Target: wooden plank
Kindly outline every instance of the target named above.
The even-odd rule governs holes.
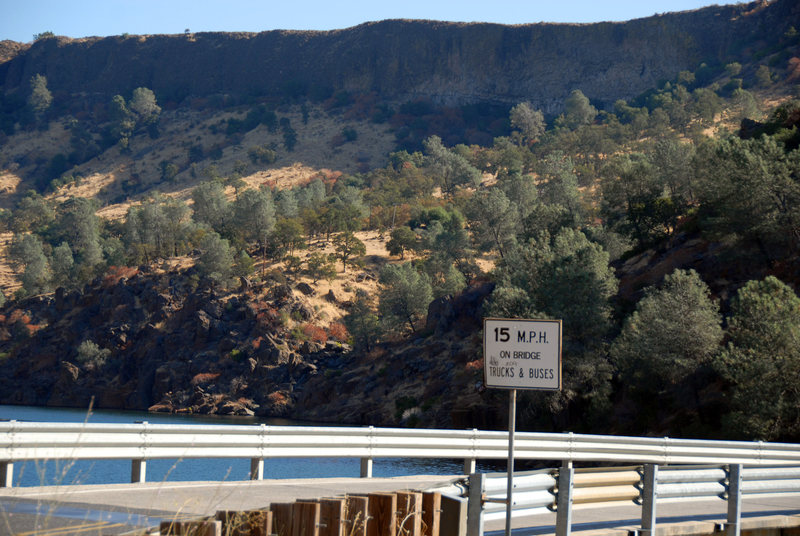
[[[320,514],[320,504],[315,501],[298,501],[294,503],[292,511],[293,518],[292,536],[319,536]]]
[[[159,533],[163,536],[221,536],[221,521],[201,519],[203,520],[183,520],[161,521],[159,528]]]
[[[397,492],[397,498],[398,524],[397,536],[422,536],[422,521],[423,501],[422,493],[418,492]]]
[[[365,496],[347,496],[346,500],[345,519],[347,536],[367,536],[369,499]]]
[[[270,510],[273,515],[273,520],[272,533],[278,536],[293,536],[293,503],[274,503],[270,505]]]
[[[372,493],[368,495],[369,501],[368,509],[369,515],[369,521],[367,525],[367,536],[396,536],[396,528],[397,495],[393,493]]]
[[[422,532],[423,536],[439,536],[441,523],[441,505],[442,497],[441,493],[435,492],[423,492]]]
[[[221,523],[222,536],[270,536],[272,529],[272,513],[268,510],[251,510],[249,511],[218,511],[215,516]]]
[[[320,536],[348,536],[346,517],[347,501],[343,498],[335,498],[331,499],[320,499]]]

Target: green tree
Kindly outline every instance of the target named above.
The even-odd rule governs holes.
[[[192,192],[194,220],[198,223],[206,224],[218,233],[224,232],[231,216],[231,209],[230,204],[225,194],[223,186],[219,182],[213,181],[201,182]]]
[[[31,92],[27,102],[29,107],[37,118],[41,118],[51,106],[53,98],[51,93],[47,87],[47,81],[46,77],[40,74],[35,74],[30,81]]]
[[[52,272],[52,283],[55,288],[59,287],[70,288],[74,277],[74,260],[71,248],[67,242],[63,242],[58,246],[53,249],[51,266]]]
[[[234,202],[232,208],[237,229],[244,238],[249,241],[259,240],[264,245],[275,227],[275,209],[270,191],[265,188],[249,189],[242,192]]]
[[[697,88],[692,94],[694,101],[690,107],[691,111],[701,119],[704,124],[708,125],[712,123],[715,116],[722,110],[722,101],[718,95],[712,90],[704,88]]]
[[[281,190],[276,193],[274,200],[276,207],[278,216],[285,218],[296,218],[299,214],[299,206],[294,189],[290,190]]]
[[[627,318],[620,334],[611,346],[611,358],[618,368],[625,384],[638,391],[644,397],[650,397],[675,387],[696,371],[699,367],[710,363],[722,340],[721,316],[717,305],[711,298],[709,289],[695,271],[677,270],[665,277],[663,284],[658,288],[650,288],[637,305],[635,311]]]
[[[405,252],[414,250],[417,245],[418,239],[417,234],[407,226],[403,225],[393,230],[390,235],[390,239],[386,245],[387,249],[391,255],[399,255],[401,260],[404,259]]]
[[[462,156],[444,146],[439,136],[431,136],[423,141],[426,155],[426,166],[432,170],[440,187],[445,195],[452,196],[457,186],[477,186],[480,182],[482,174]]]
[[[716,235],[729,235],[757,244],[766,261],[772,263],[775,255],[770,252],[771,247],[788,248],[795,250],[800,246],[800,183],[797,179],[800,174],[800,149],[789,150],[772,136],[761,136],[756,138],[745,140],[734,138],[718,141],[711,153],[702,155],[700,198],[702,204],[701,219],[706,231]]]
[[[465,276],[457,269],[451,257],[441,252],[436,252],[424,261],[424,269],[430,279],[434,299],[444,296],[454,296],[463,290],[467,284]]]
[[[520,141],[530,143],[539,140],[545,131],[545,125],[544,117],[541,111],[533,108],[529,102],[523,102],[514,106],[510,111],[509,117],[511,125],[519,134]]]
[[[760,116],[760,110],[758,102],[752,93],[743,89],[735,89],[732,94],[731,99],[733,106],[733,112],[738,114],[738,119],[741,120],[747,118],[751,119]]]
[[[692,164],[695,153],[693,144],[681,142],[674,138],[663,137],[656,141],[650,154],[650,159],[661,182],[667,189],[671,198],[680,204],[684,205],[694,200],[694,171]]]
[[[568,128],[573,130],[581,126],[591,124],[597,115],[597,109],[592,105],[587,97],[580,90],[576,89],[571,92],[569,96],[565,101],[565,111],[561,119],[562,124]]]
[[[334,245],[337,257],[343,262],[343,272],[346,272],[347,265],[357,266],[361,266],[361,258],[366,252],[366,247],[363,242],[359,239],[350,231],[345,231],[335,236],[334,241]]]
[[[497,250],[502,260],[506,253],[516,242],[516,232],[519,221],[517,212],[501,189],[497,188],[492,188],[487,191],[477,193],[471,198],[467,213],[470,221],[470,228],[477,243],[483,248]]]
[[[201,254],[198,258],[196,266],[201,276],[207,277],[216,284],[227,286],[233,274],[234,256],[228,240],[220,237],[217,233],[212,231],[205,234],[202,239],[200,245]]]
[[[11,230],[17,233],[22,233],[28,231],[36,233],[44,232],[55,220],[55,212],[51,203],[38,193],[34,191],[30,191],[18,203],[12,214],[10,225]]]
[[[399,265],[387,265],[381,270],[379,280],[380,285],[379,294],[379,311],[383,320],[389,329],[395,331],[404,332],[407,327],[411,333],[416,333],[427,313],[427,308],[433,298],[432,290],[428,276],[416,270],[410,262]]]
[[[733,77],[737,76],[741,73],[742,67],[741,63],[736,62],[732,62],[725,65],[725,69],[729,76]]]
[[[79,280],[84,281],[89,279],[95,275],[97,270],[103,262],[103,254],[100,241],[100,221],[96,214],[98,206],[96,200],[85,198],[71,198],[61,206],[61,229],[65,230],[67,239],[75,256]]]
[[[563,388],[558,393],[537,393],[526,395],[522,402],[521,422],[539,429],[571,427],[580,427],[584,421],[603,422],[610,410],[612,369],[604,354],[604,341],[610,327],[610,299],[616,292],[617,283],[612,270],[608,265],[608,254],[597,244],[590,242],[582,232],[564,227],[554,238],[545,232],[511,251],[499,264],[494,274],[497,285],[485,307],[487,316],[514,318],[550,318],[563,320]],[[582,415],[580,419],[573,422],[571,415]]]
[[[335,255],[327,255],[317,252],[311,254],[307,261],[307,274],[313,279],[314,284],[320,279],[332,280],[336,278]]]
[[[760,87],[767,87],[771,85],[773,81],[772,78],[772,74],[769,67],[766,65],[760,65],[757,69],[755,75],[757,83]]]
[[[159,168],[161,173],[161,181],[173,181],[181,169],[175,164],[166,160],[162,160],[159,164]]]
[[[499,264],[495,274],[497,286],[487,307],[487,313],[492,316],[512,318],[549,318],[562,319],[564,324],[565,343],[587,346],[595,345],[610,327],[610,299],[617,291],[617,282],[612,269],[608,266],[608,255],[599,244],[591,242],[581,231],[565,228],[552,238],[547,232],[512,250]]]
[[[44,246],[38,236],[32,234],[14,235],[11,243],[9,253],[12,260],[22,272],[21,279],[22,287],[26,294],[31,295],[45,293],[51,291],[51,272],[49,263],[44,251]]]
[[[380,337],[381,331],[380,321],[372,304],[372,301],[368,293],[362,289],[357,289],[353,303],[343,318],[343,322],[352,336],[355,347],[369,352],[373,347]]]
[[[129,110],[135,115],[137,125],[146,126],[156,122],[158,120],[161,110],[156,101],[156,98],[152,90],[144,87],[139,87],[133,91],[131,100],[128,105]]]
[[[295,249],[305,248],[305,233],[302,224],[298,218],[279,218],[275,226],[273,236],[274,240],[278,243],[283,253],[289,256],[294,256]]]
[[[236,255],[232,272],[235,277],[245,278],[254,272],[254,260],[249,256],[245,250],[241,250],[238,255]]]
[[[124,98],[120,95],[115,95],[112,99],[109,109],[109,115],[110,121],[109,134],[112,140],[120,145],[124,149],[128,148],[130,138],[133,134],[134,129],[136,125],[134,114],[129,110]]]
[[[176,256],[186,249],[188,243],[190,230],[189,207],[182,201],[155,193],[151,198],[146,200],[139,206],[132,206],[129,210],[126,220],[124,237],[129,257],[134,258],[147,262],[158,256]]]
[[[638,243],[639,247],[643,247],[673,232],[680,209],[670,197],[664,195],[664,186],[651,161],[640,152],[613,158],[603,169],[601,182],[602,196],[601,212],[609,226],[633,238]]]
[[[582,210],[581,203],[581,194],[578,187],[578,178],[575,172],[575,166],[571,158],[560,151],[555,151],[547,155],[540,164],[539,171],[542,180],[538,198],[541,202],[550,205],[557,205],[563,207],[575,226],[581,219]]]
[[[729,385],[731,410],[725,419],[728,429],[735,434],[755,439],[797,441],[800,436],[800,386],[796,380],[800,375],[800,297],[788,286],[772,275],[760,281],[750,281],[741,288],[733,301],[727,331],[728,343],[717,364],[718,369]]]

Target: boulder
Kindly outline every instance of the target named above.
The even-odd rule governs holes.
[[[309,284],[304,282],[301,282],[297,284],[295,288],[302,293],[307,296],[311,296],[315,294],[314,290]]]

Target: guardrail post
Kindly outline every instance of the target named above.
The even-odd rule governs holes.
[[[727,497],[728,506],[727,521],[725,525],[725,530],[726,536],[739,536],[741,529],[742,468],[742,464],[732,464],[728,466],[728,499]]]
[[[477,428],[473,428],[471,437],[470,441],[472,456],[464,459],[464,464],[463,475],[470,475],[477,472],[476,465],[477,458],[475,454],[479,451],[477,444],[479,432]]]
[[[0,462],[0,488],[8,488],[13,487],[13,462],[5,461]]]
[[[373,470],[373,458],[372,458],[374,442],[374,427],[370,425],[368,436],[368,456],[360,458],[360,478],[372,478]]]
[[[463,474],[470,475],[476,472],[476,458],[468,458],[464,460],[464,467]]]
[[[250,471],[249,476],[250,480],[263,480],[264,466],[264,458],[250,458]]]
[[[0,488],[8,488],[13,487],[13,461],[2,461],[0,464]],[[10,449],[9,454],[14,451],[15,427],[16,420],[12,419],[8,421],[11,427],[8,431],[7,436],[7,445]]]
[[[131,483],[144,483],[146,480],[146,459],[133,459],[131,465]]]
[[[148,442],[147,429],[148,421],[137,421],[134,423],[143,425],[140,433],[141,439],[140,449],[142,457],[137,459],[132,459],[131,464],[131,483],[144,483],[146,480],[146,461]]]
[[[373,472],[373,458],[361,458],[360,463],[360,474],[361,478],[372,478]]]
[[[558,482],[556,532],[556,536],[569,536],[571,532],[573,493],[574,470],[573,463],[571,460],[564,460],[559,471]]]
[[[469,476],[468,504],[467,517],[467,536],[483,536],[484,528],[483,515],[484,517],[483,501],[485,477],[484,473],[474,473]]]
[[[643,468],[642,487],[642,511],[641,528],[640,533],[646,536],[651,536],[655,534],[656,526],[656,509],[657,491],[658,465],[654,464],[645,464]]]

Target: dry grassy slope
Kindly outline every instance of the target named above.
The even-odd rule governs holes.
[[[387,125],[349,119],[330,113],[319,107],[311,107],[308,122],[303,123],[299,106],[278,110],[278,118],[288,118],[297,134],[297,143],[293,152],[286,152],[280,131],[271,134],[263,125],[246,134],[233,146],[224,134],[224,122],[231,117],[244,118],[248,110],[205,112],[180,110],[163,112],[160,125],[161,135],[155,140],[142,133],[132,138],[129,151],[124,153],[115,147],[76,168],[74,172],[83,176],[82,182],[62,188],[49,196],[61,202],[71,196],[98,198],[102,205],[98,213],[103,218],[123,218],[130,206],[155,190],[188,201],[194,187],[205,178],[202,171],[214,164],[222,177],[230,175],[237,161],[246,162],[248,167],[244,180],[253,188],[263,183],[285,188],[304,183],[320,173],[327,174],[334,172],[352,173],[385,165],[387,156],[394,146],[394,138]],[[31,176],[37,162],[46,161],[58,153],[69,153],[69,133],[63,122],[53,122],[47,131],[20,132],[10,137],[0,149],[0,208],[11,208],[32,183]],[[7,294],[19,287],[8,264],[5,247],[11,236],[2,235],[0,242],[0,287]],[[278,160],[270,166],[252,164],[247,155],[249,147],[271,143],[278,145]],[[198,144],[202,145],[206,154],[216,147],[222,147],[222,157],[215,161],[208,158],[196,163],[194,178],[188,163],[188,148]],[[163,160],[173,162],[183,170],[168,184],[161,182],[159,164]],[[357,141],[335,146],[333,142],[345,127],[355,129],[358,134]],[[368,255],[386,255],[385,248],[374,245],[374,237],[367,236]],[[135,194],[126,196],[124,186],[133,182],[138,183]],[[217,125],[219,134],[212,133],[212,125]],[[19,160],[27,163],[23,168],[18,165]]]

